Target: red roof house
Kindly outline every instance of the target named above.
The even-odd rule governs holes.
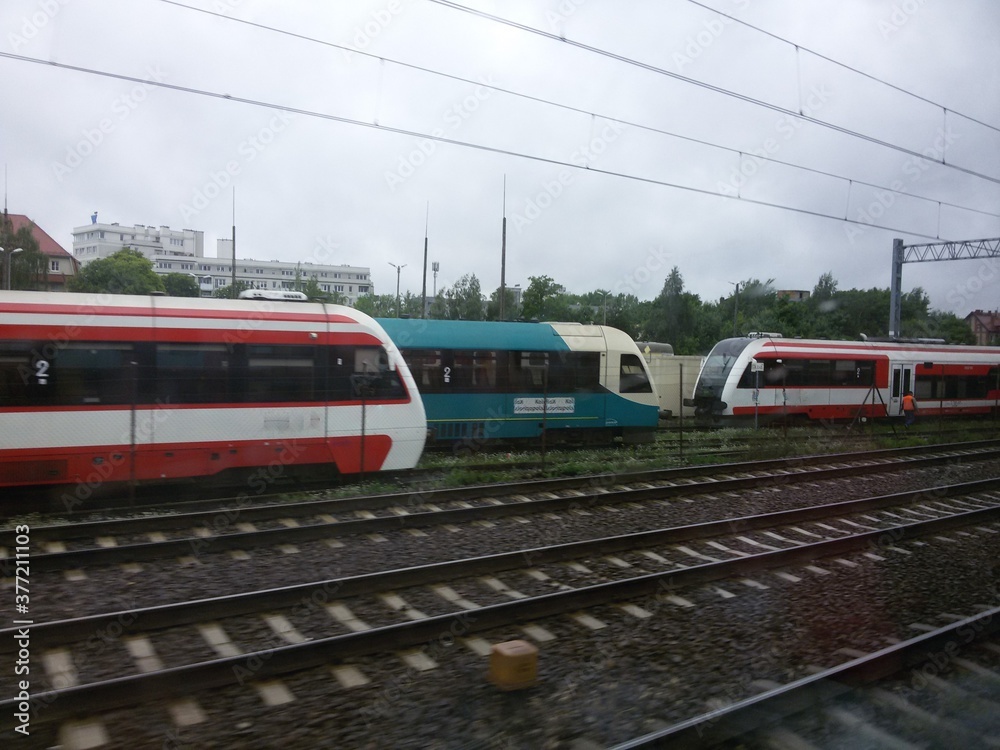
[[[990,312],[977,310],[966,316],[965,320],[972,330],[978,345],[993,345],[1000,342],[1000,313],[994,311]]]
[[[41,253],[47,256],[48,263],[47,274],[45,280],[45,289],[51,291],[64,291],[67,279],[76,274],[79,268],[79,264],[76,258],[68,252],[55,240],[25,215],[15,214],[6,214],[12,226],[11,231],[16,232],[23,227],[29,227],[32,235],[37,242]]]

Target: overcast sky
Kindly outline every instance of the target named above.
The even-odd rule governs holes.
[[[889,286],[892,238],[914,243],[1000,237],[1000,4],[993,0],[703,0],[463,0],[459,3],[407,0],[344,1],[184,0],[211,15],[162,0],[5,0],[0,7],[1,51],[59,66],[0,56],[0,161],[7,165],[9,210],[28,215],[69,250],[72,230],[98,211],[100,221],[204,230],[208,256],[231,231],[234,193],[239,257],[368,265],[378,293],[395,293],[397,263],[402,289],[420,294],[425,225],[429,213],[429,260],[439,262],[438,289],[474,272],[487,295],[500,284],[501,221],[506,180],[507,284],[526,287],[531,276],[549,276],[575,294],[600,288],[652,300],[675,265],[689,289],[708,301],[731,294],[734,281],[771,278],[779,289],[812,289],[821,274],[831,270],[841,289]],[[1000,262],[968,261],[906,264],[902,288],[926,288],[935,308],[958,314],[1000,307]]]

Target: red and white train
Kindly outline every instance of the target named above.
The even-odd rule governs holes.
[[[1000,348],[948,345],[924,341],[839,341],[786,339],[777,334],[751,334],[746,337],[722,340],[713,348],[703,364],[688,406],[695,406],[697,416],[718,420],[729,418],[836,420],[900,416],[902,396],[912,390],[922,415],[990,414],[1000,406]]]
[[[58,486],[70,500],[119,483],[156,483],[204,477],[239,476],[252,492],[261,492],[275,477],[409,469],[418,462],[426,436],[425,411],[410,372],[392,341],[373,319],[349,307],[258,299],[227,300],[0,291],[0,487]]]

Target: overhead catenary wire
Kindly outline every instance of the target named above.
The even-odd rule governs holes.
[[[600,174],[705,195],[788,211],[808,216],[833,220],[930,240],[938,240],[942,238],[916,232],[900,227],[881,226],[869,221],[845,218],[817,211],[724,193],[642,176],[531,154],[446,137],[437,133],[425,133],[292,106],[276,102],[272,102],[143,78],[0,51],[0,58],[4,58],[180,92],[296,114],[421,139],[549,164],[594,174]]]
[[[591,117],[598,117],[630,127],[727,152],[739,157],[740,165],[747,151],[730,147],[608,114],[592,111],[502,87],[490,82],[472,79],[354,48],[350,45],[340,44],[258,22],[242,19],[217,11],[192,6],[177,0],[160,0],[160,2],[186,10],[215,17],[226,22],[242,25],[369,58],[379,62],[379,92],[382,86],[383,64],[387,63],[435,76],[475,86],[482,86],[496,92]],[[938,205],[997,218],[1000,214],[954,203],[927,196],[904,192],[896,188],[798,164],[763,153],[748,152],[755,159],[874,189],[899,194]],[[790,113],[791,117],[801,117],[797,114]],[[926,155],[918,155],[922,159],[926,159]],[[942,166],[954,166],[941,162]]]
[[[664,69],[658,66],[540,29],[462,5],[451,0],[425,0],[453,9],[571,46],[698,87],[753,105],[799,119],[867,142],[929,161],[1000,185],[1000,177],[995,177],[924,154],[909,148],[802,113],[744,94]]]
[[[944,105],[886,80],[844,63],[781,36],[775,33],[749,23],[724,12],[711,7],[697,0],[687,0],[687,2],[716,14],[738,24],[794,47],[797,51],[803,51],[825,61],[925,103],[946,111],[950,110],[954,114],[976,124],[999,133],[1000,128]]]

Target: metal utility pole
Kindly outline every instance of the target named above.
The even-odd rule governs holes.
[[[505,321],[505,292],[506,294],[505,279],[506,249],[506,225],[505,206],[506,176],[504,175],[503,185],[502,224],[502,240],[501,263],[500,293],[499,306],[499,317],[500,321]]]
[[[389,261],[389,265],[394,267],[397,271],[396,307],[396,318],[400,317],[400,275],[402,268],[406,267],[407,264],[397,265]]]
[[[425,238],[423,260],[422,295],[421,318],[427,318],[426,278],[427,274],[428,248],[429,209],[429,203],[428,201],[425,222]]]
[[[231,298],[235,300],[238,296],[236,290],[236,236],[235,213],[235,185],[233,188],[233,203],[232,240],[232,261]]]
[[[735,282],[734,310],[733,329],[733,338],[737,337],[737,321],[738,311],[739,289],[739,282]]]

